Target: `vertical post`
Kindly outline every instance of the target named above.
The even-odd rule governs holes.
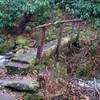
[[[42,55],[43,47],[45,40],[45,27],[42,27],[41,30],[41,32],[38,39],[38,45],[36,58],[35,65],[41,64],[41,59]]]
[[[56,60],[58,60],[60,52],[60,48],[62,36],[63,30],[63,26],[60,22],[58,29],[57,27],[58,37],[58,39],[57,46],[55,54],[56,56]]]

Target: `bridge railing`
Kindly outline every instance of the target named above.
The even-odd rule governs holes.
[[[82,21],[78,19],[74,19],[72,20],[64,20],[58,21],[51,23],[49,23],[41,25],[35,27],[35,29],[39,29],[41,32],[39,35],[38,41],[38,45],[36,58],[35,65],[42,63],[41,62],[43,47],[45,42],[45,38],[46,28],[49,28],[47,27],[54,25],[52,26],[57,26],[58,38],[58,40],[55,54],[56,58],[60,57],[59,56],[60,48],[61,41],[63,30],[63,25],[66,23],[73,23],[80,22]]]

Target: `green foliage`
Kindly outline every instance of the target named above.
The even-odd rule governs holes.
[[[27,41],[25,37],[23,36],[18,36],[16,39],[16,44],[19,45],[25,45]]]
[[[62,13],[63,12],[59,9],[55,9],[53,12],[53,17],[54,15],[55,20],[57,20],[57,21],[61,19]]]
[[[90,74],[91,69],[92,71],[92,67],[84,63],[85,64],[82,64],[78,67],[76,71],[76,75],[80,77],[88,77]]]
[[[0,53],[7,52],[5,51],[10,50],[8,49],[14,46],[14,42],[12,38],[7,36],[6,34],[0,34]]]
[[[39,92],[40,93],[29,94],[25,94],[24,96],[24,100],[42,100],[43,98],[43,93]]]
[[[66,11],[72,14],[73,15],[75,16],[73,17],[78,17],[82,19],[83,20],[89,21],[91,24],[91,22],[97,26],[98,28],[100,25],[100,3],[98,3],[93,0],[58,0],[57,5],[59,4],[60,8],[62,8]]]
[[[21,36],[17,36],[15,43],[16,43],[16,50],[21,48],[26,45],[27,41],[27,39],[23,36],[19,35]]]
[[[5,41],[7,37],[2,34],[0,34],[0,53],[4,51],[5,51],[6,47],[5,45]]]
[[[0,0],[0,31],[2,31],[5,27],[12,26],[15,24],[16,20],[17,19],[21,16],[25,14],[30,14],[34,15],[35,20],[39,22],[43,22],[49,15],[49,11],[48,11],[50,8],[50,1],[48,0],[30,0],[32,1],[28,0]]]
[[[66,78],[68,76],[67,71],[67,69],[65,65],[61,62],[54,61],[56,60],[54,59],[50,59],[52,58],[49,59],[44,62],[48,69],[51,70],[52,74],[54,78],[60,78],[58,77],[62,78]]]
[[[47,42],[53,40],[57,38],[56,35],[56,28],[53,26],[52,26],[47,30],[46,35],[46,40]]]
[[[38,40],[39,32],[34,32],[36,31],[32,32],[32,37],[34,40]]]

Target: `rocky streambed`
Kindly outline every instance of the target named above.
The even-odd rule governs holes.
[[[7,56],[3,55],[0,55],[0,68],[5,68],[5,65],[7,61],[8,61]]]
[[[0,91],[7,91],[11,90],[10,91],[12,94],[12,90],[16,92],[20,91],[21,92],[28,92],[26,93],[33,92],[31,93],[36,92],[39,88],[39,84],[36,79],[30,80],[28,79],[30,78],[23,79],[22,77],[21,79],[15,78],[11,79],[13,78],[7,78],[9,79],[4,78],[3,74],[2,77],[0,80]],[[15,69],[16,71],[16,68],[20,67],[21,69],[26,68],[27,70],[27,66],[26,65],[29,64],[24,61],[30,62],[30,60],[28,60],[34,56],[36,56],[36,49],[32,48],[34,49],[31,49],[31,51],[27,51],[27,52],[20,55],[21,56],[17,55],[13,57],[12,55],[12,57],[7,54],[3,55],[0,55],[0,69],[7,69],[5,68],[9,67],[11,71],[9,73],[11,76],[10,77],[17,75],[14,73],[12,75],[12,71],[13,73]],[[77,78],[74,78],[70,80],[71,84],[75,85],[77,88],[77,86],[81,88],[84,92],[85,91],[87,95],[91,95],[92,99],[90,100],[98,100],[98,99],[95,95],[95,93],[98,91],[96,90],[97,88],[99,92],[100,90],[100,80],[96,79],[89,80],[85,80]],[[50,55],[51,53],[55,47],[57,43],[57,39],[56,41],[52,41],[48,43],[44,46],[44,50],[43,51],[45,55]],[[4,95],[7,93],[4,92],[4,94],[3,92],[1,96],[0,94],[0,98],[3,98],[1,99],[0,100],[18,100],[17,98],[13,98],[14,96],[13,97]],[[6,64],[10,64],[10,65],[5,67]],[[6,76],[7,77],[9,77],[8,73]],[[66,42],[65,43],[69,41],[70,40],[66,40]],[[21,66],[23,65],[25,64],[25,66],[23,67]],[[19,62],[21,65],[18,65]],[[63,39],[62,42],[63,43],[64,43]],[[23,99],[18,99],[21,100]],[[1,95],[1,92],[0,93]]]

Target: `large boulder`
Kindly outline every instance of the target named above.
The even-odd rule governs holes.
[[[35,80],[29,81],[31,80],[0,80],[0,86],[6,88],[10,89],[14,91],[27,92],[37,93],[39,89],[39,83]]]

